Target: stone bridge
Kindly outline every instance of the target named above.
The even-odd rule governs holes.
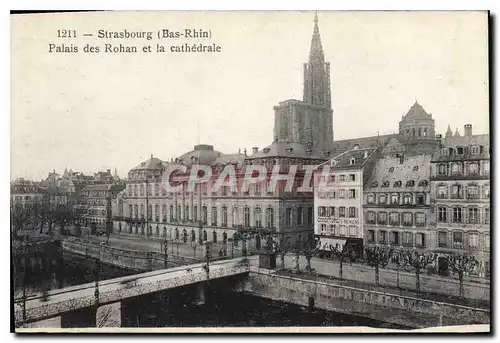
[[[97,295],[94,282],[52,291],[45,295],[38,295],[28,298],[25,305],[25,314],[23,315],[23,303],[16,303],[14,307],[16,325],[28,327],[48,327],[43,321],[51,318],[60,317],[50,321],[50,327],[61,327],[61,317],[69,316],[80,309],[89,308],[97,309],[97,317],[100,308],[110,304],[119,309],[120,301],[124,299],[198,283],[202,284],[208,280],[218,279],[236,275],[244,274],[249,272],[249,261],[243,258],[238,258],[231,260],[215,261],[210,263],[208,273],[202,263],[133,275],[99,282]],[[121,322],[119,311],[112,326],[120,326]]]

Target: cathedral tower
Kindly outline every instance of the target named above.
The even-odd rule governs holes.
[[[278,141],[299,143],[304,145],[313,150],[328,150],[333,140],[333,111],[331,107],[330,74],[330,64],[325,59],[320,36],[317,16],[315,14],[313,34],[309,54],[309,61],[304,66],[303,100],[289,100],[278,103],[280,104],[274,107],[275,113],[275,119],[274,138]]]

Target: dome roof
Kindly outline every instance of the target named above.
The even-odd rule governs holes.
[[[212,145],[199,144],[199,145],[194,146],[194,149],[180,156],[178,162],[184,162],[182,163],[192,164],[194,163],[204,165],[210,165],[219,157],[224,156],[223,154],[215,150]]]
[[[417,119],[423,119],[432,120],[432,118],[431,114],[427,113],[423,107],[417,102],[415,102],[404,117],[403,117],[402,121],[412,120]]]
[[[150,159],[147,160],[143,162],[139,165],[133,168],[132,170],[149,170],[154,169],[152,170],[159,169],[163,169],[163,161],[157,158],[153,157],[152,153]]]

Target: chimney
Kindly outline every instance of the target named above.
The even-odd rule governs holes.
[[[472,137],[472,125],[470,124],[468,124],[464,126],[464,136],[470,138]]]
[[[256,154],[257,153],[259,148],[257,147],[253,147],[252,150],[253,150],[253,154]]]

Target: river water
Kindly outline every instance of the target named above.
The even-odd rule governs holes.
[[[196,293],[194,287],[188,287],[171,290],[162,294],[153,294],[122,302],[123,317],[122,322],[122,327],[237,327],[260,326],[265,327],[310,326],[366,326],[380,328],[406,328],[363,317],[332,312],[317,309],[311,312],[306,308],[296,305],[283,302],[274,301],[234,291],[220,284],[213,284],[206,298],[206,303],[202,305],[196,305]],[[66,287],[95,281],[95,275],[92,268],[92,262],[73,255],[65,254],[64,269],[62,279],[58,281],[57,272],[50,272],[39,275],[31,275],[27,281],[27,295],[38,293],[48,289],[55,289],[61,286]],[[130,272],[103,265],[99,276],[100,280],[109,279],[133,274]],[[22,293],[22,280],[17,280],[16,285],[16,297]]]

